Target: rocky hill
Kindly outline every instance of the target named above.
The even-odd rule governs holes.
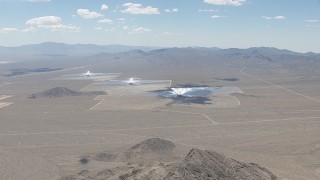
[[[142,161],[149,161],[152,159],[156,159],[157,161],[165,159],[172,156],[172,154],[171,154],[175,148],[176,147],[174,143],[168,140],[157,138],[152,138],[143,141],[122,152],[117,152],[113,153],[107,152],[102,152],[97,154],[92,158],[98,161],[107,161],[105,162],[116,161],[135,162]]]
[[[153,138],[142,141],[141,143],[137,144],[129,149],[129,150],[125,152],[125,154],[127,158],[131,158],[137,156],[144,156],[148,154],[150,155],[159,154],[166,154],[172,152],[176,146],[175,145],[174,143],[168,140],[166,140],[158,138]]]
[[[214,151],[195,149],[191,149],[185,157],[176,161],[170,161],[164,162],[160,161],[146,162],[126,163],[125,165],[114,168],[101,170],[97,172],[91,171],[84,169],[77,174],[64,177],[60,180],[79,180],[81,179],[86,180],[111,179],[132,180],[136,179],[151,180],[212,180],[274,180],[278,179],[273,173],[266,168],[253,163],[245,163],[226,157],[223,155]],[[123,155],[131,155],[127,157],[130,161],[131,156],[147,156],[151,154],[158,155],[162,155],[171,156],[176,146],[173,142],[158,138],[153,138],[141,142],[128,149],[127,151],[117,154],[108,154],[112,157],[115,157]],[[109,158],[109,161],[118,160],[120,159],[113,158],[115,159]]]
[[[195,179],[200,180],[205,179],[209,179],[242,180],[265,180],[270,179],[274,180],[277,179],[275,175],[272,172],[265,168],[253,163],[246,163],[242,162],[229,158],[228,158],[221,154],[213,151],[202,150],[198,149],[191,149],[182,162],[173,165],[169,170],[166,176],[162,179],[181,179],[190,180]]]

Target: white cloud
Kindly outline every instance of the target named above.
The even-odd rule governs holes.
[[[320,26],[316,24],[307,24],[306,27],[311,28],[319,28]]]
[[[210,9],[200,9],[197,11],[202,12],[218,12],[218,10]]]
[[[103,15],[93,11],[89,11],[88,9],[78,9],[77,12],[78,15],[83,18],[88,19],[92,19],[96,18],[103,17]]]
[[[314,23],[318,22],[320,21],[315,19],[311,19],[309,20],[305,20],[305,22]]]
[[[172,35],[174,33],[168,32],[163,32],[162,35]]]
[[[206,3],[217,5],[226,5],[235,6],[239,6],[243,5],[244,2],[246,2],[246,0],[204,0],[205,4]]]
[[[70,25],[66,25],[62,24],[61,18],[56,16],[44,16],[42,17],[34,18],[26,21],[26,24],[29,25],[37,25],[37,27],[46,29],[50,29],[51,31],[58,32],[76,32],[80,31],[80,28],[75,26]],[[31,28],[33,27],[31,27],[29,28],[24,30],[30,32],[35,30]]]
[[[142,27],[137,27],[133,29],[128,33],[131,34],[138,34],[147,32],[151,32],[151,29],[149,29]]]
[[[272,20],[272,17],[266,16],[262,16],[262,18],[264,18],[266,20]]]
[[[214,15],[210,17],[214,19],[225,18],[225,16]]]
[[[128,8],[126,9],[121,11],[122,13],[133,14],[160,14],[159,10],[157,9],[159,8],[155,8],[151,6],[144,7],[140,4],[126,3],[121,6]]]
[[[98,21],[98,23],[111,24],[112,24],[113,21],[110,19],[104,18],[106,19],[102,19]]]
[[[95,27],[94,30],[102,30],[104,28],[100,27]]]
[[[2,28],[1,30],[0,28],[0,33],[5,34],[10,33],[17,32],[20,30],[16,28]]]
[[[34,33],[38,31],[37,29],[31,26],[32,27],[30,27],[26,29],[21,30],[21,32],[26,33]]]
[[[44,16],[42,17],[34,18],[27,21],[26,24],[29,25],[56,25],[61,24],[61,18],[56,16]]]
[[[21,30],[16,28],[4,28],[0,29],[0,33],[4,34],[17,32],[26,33],[34,33],[38,31],[37,29],[33,27],[29,27],[29,28]]]
[[[104,31],[109,32],[113,32],[117,29],[115,28],[109,28],[111,29],[107,29]]]
[[[284,20],[287,18],[283,16],[277,16],[273,17],[267,16],[262,16],[263,19],[268,20],[273,20],[271,19],[278,20]]]
[[[108,10],[109,6],[108,8],[108,5],[104,4],[101,5],[101,10],[104,11]]]
[[[123,26],[122,30],[123,29],[124,30],[128,30],[130,28],[127,26]]]
[[[281,20],[283,20],[287,18],[283,16],[277,16],[275,17],[274,18],[274,19]]]
[[[78,32],[80,31],[80,27],[73,26],[71,25],[67,25],[60,24],[56,25],[39,25],[38,27],[42,28],[49,29],[54,32]]]
[[[172,12],[176,12],[180,11],[176,8],[172,8],[174,9],[165,9],[165,12],[172,13]]]
[[[117,19],[118,23],[123,24],[125,24],[126,19],[124,18],[119,18]]]

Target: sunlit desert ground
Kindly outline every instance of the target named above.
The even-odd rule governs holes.
[[[250,65],[236,62],[220,63],[200,67],[177,64],[176,66],[156,66],[151,62],[142,60],[137,63],[123,63],[127,60],[111,61],[80,64],[70,64],[70,69],[8,77],[0,77],[0,179],[37,179],[55,179],[84,170],[97,171],[119,165],[119,163],[113,163],[94,161],[85,164],[80,162],[81,157],[104,151],[112,152],[131,146],[149,138],[157,137],[173,141],[178,148],[176,154],[183,156],[192,148],[197,148],[217,151],[238,160],[256,163],[269,169],[281,179],[320,179],[320,112],[319,73],[303,71],[298,72],[263,64]],[[171,80],[173,86],[188,84],[207,85],[211,87],[238,87],[243,93],[220,94],[210,96],[211,104],[175,103],[173,100],[150,95],[141,95],[140,92],[153,91],[170,87],[166,83],[154,85],[136,86],[108,86],[98,85],[91,79],[72,79],[64,80],[58,78],[67,74],[86,72],[87,69],[98,72],[113,73],[121,73],[120,79],[135,76],[146,79]],[[89,91],[94,90],[105,91],[107,95],[28,99],[31,94],[60,86],[79,91]],[[9,64],[0,66],[3,71],[8,71],[12,65],[19,66],[19,64]],[[38,68],[44,65],[35,63],[29,68]],[[51,68],[59,68],[59,62],[51,64]]]

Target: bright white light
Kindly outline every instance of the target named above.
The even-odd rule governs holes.
[[[208,87],[194,87],[190,88],[171,88],[172,92],[171,92],[173,95],[182,96],[192,97],[195,96],[196,93],[194,92],[200,91],[204,91],[208,90]]]
[[[91,71],[86,71],[88,72],[84,75],[89,76],[93,75],[89,72]]]

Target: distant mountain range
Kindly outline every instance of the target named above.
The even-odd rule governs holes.
[[[223,67],[227,65],[233,66],[238,68],[247,67],[253,69],[272,69],[279,68],[279,71],[288,70],[306,72],[312,73],[319,72],[320,66],[320,54],[312,53],[301,53],[274,48],[264,47],[256,47],[245,49],[241,49],[233,48],[227,49],[211,48],[192,47],[188,48],[165,48],[146,51],[137,50],[121,53],[112,54],[102,53],[85,58],[86,61],[104,62],[108,60],[118,60],[123,62],[132,69],[137,68],[144,71],[155,68],[158,69],[166,69],[170,68],[177,69],[182,69],[207,68],[213,66],[219,66]]]
[[[308,53],[301,53],[274,48],[264,47],[256,47],[245,49],[229,48],[231,49],[209,48],[198,47],[178,48],[165,48],[149,47],[137,46],[115,45],[104,45],[82,44],[75,44],[71,45],[62,43],[47,42],[42,44],[25,45],[17,47],[0,47],[0,61],[18,61],[31,60],[70,59],[93,56],[103,56],[103,54],[113,54],[117,53],[120,54],[126,52],[131,52],[143,54],[149,56],[155,55],[158,56],[175,56],[179,58],[183,57],[187,57],[187,58],[206,55],[212,57],[226,59],[258,59],[271,62],[275,59],[280,60],[298,60],[302,58],[305,59],[320,59],[320,54],[310,52]]]
[[[44,59],[67,58],[82,57],[89,56],[101,53],[117,53],[135,50],[150,51],[158,48],[138,46],[114,45],[104,45],[82,44],[69,44],[50,42],[44,42],[46,43],[26,45],[15,47],[6,47],[0,46],[0,60],[15,60],[21,61],[21,60]]]

